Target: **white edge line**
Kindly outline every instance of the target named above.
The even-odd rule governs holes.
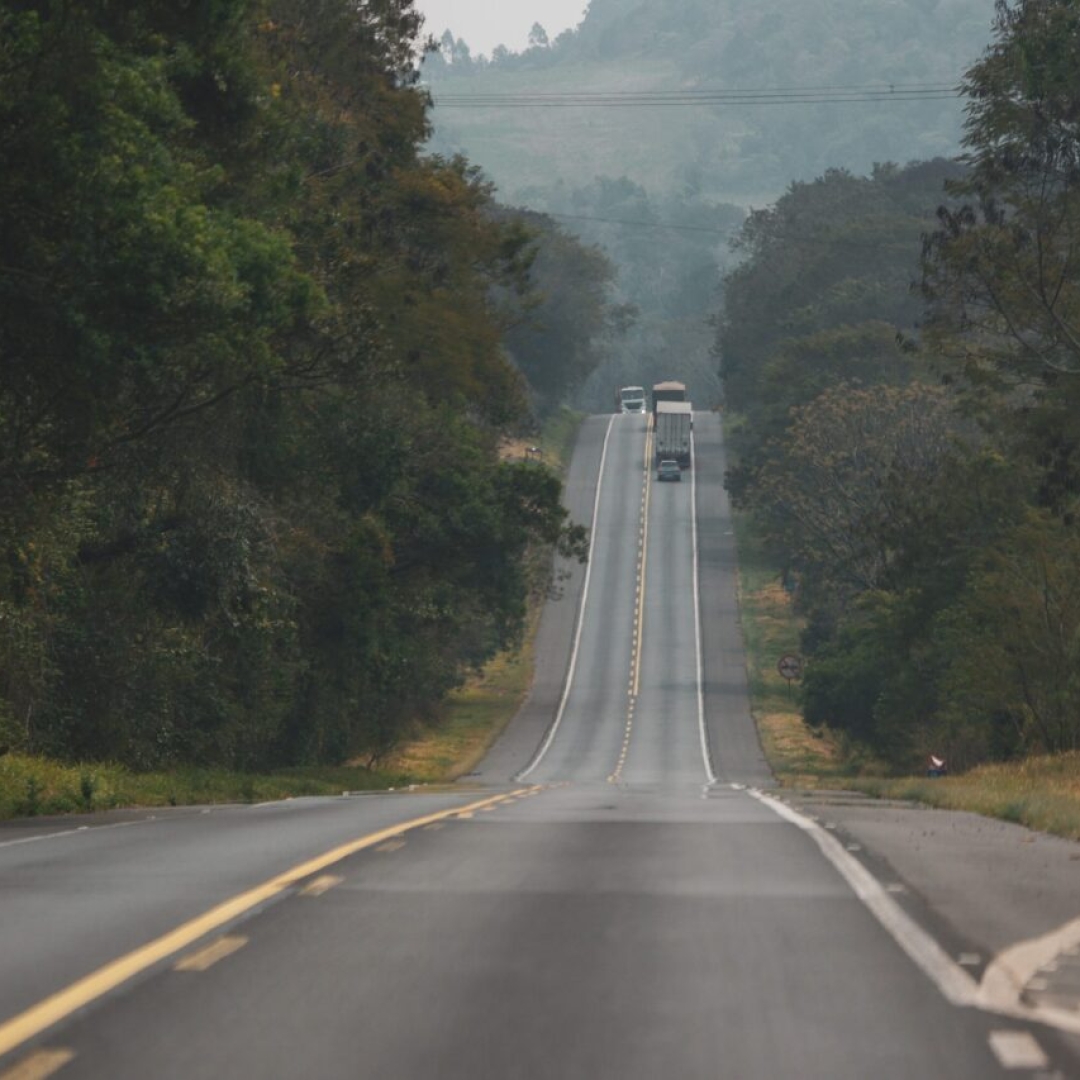
[[[865,905],[913,961],[935,984],[946,999],[955,1005],[975,1007],[985,1012],[1080,1035],[1080,1014],[1059,1007],[1027,1005],[1020,1000],[1019,968],[1027,969],[1035,958],[1043,959],[1049,950],[1050,941],[1068,947],[1080,931],[1080,920],[1075,920],[1041,938],[1021,943],[1003,952],[990,964],[980,985],[943,950],[933,938],[907,915],[862,864],[852,856],[834,836],[784,803],[756,789],[748,788],[747,793],[808,834]],[[1020,956],[1030,948],[1030,954],[1021,961]]]
[[[99,825],[85,825],[59,831],[53,833],[37,834],[31,836],[0,842],[0,848],[4,848],[83,834],[134,826],[148,823],[157,819],[152,816],[135,820]]]
[[[957,1006],[977,1005],[978,987],[973,978],[951,958],[931,936],[925,931],[889,896],[881,885],[862,864],[847,852],[838,840],[809,819],[778,800],[751,788],[749,793],[780,816],[808,834],[862,902],[909,957],[931,980],[950,1003]]]
[[[615,420],[615,413],[609,421],[605,434],[598,473],[597,485],[594,500],[586,571],[577,616],[577,622],[571,656],[563,691],[555,717],[543,741],[528,765],[513,777],[514,782],[520,782],[536,769],[546,754],[560,726],[572,687],[584,622],[584,617],[593,564],[592,559],[609,439]]]
[[[713,767],[705,719],[703,677],[702,635],[701,628],[697,508],[697,491],[696,476],[698,467],[696,446],[692,426],[690,437],[691,457],[692,549],[693,581],[693,602],[695,623],[697,702],[699,733],[702,754],[708,784],[715,784],[717,779]]]

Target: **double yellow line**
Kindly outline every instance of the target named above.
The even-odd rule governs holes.
[[[636,624],[635,646],[633,662],[632,697],[636,700],[639,692],[641,663],[644,627],[644,606],[645,602],[649,507],[651,495],[653,432],[650,418],[645,447],[644,462],[645,488],[643,501],[638,604],[635,616]]]
[[[640,686],[640,674],[644,632],[644,610],[648,537],[648,516],[651,491],[652,468],[651,464],[653,433],[650,419],[645,446],[644,465],[644,489],[642,499],[638,577],[637,601],[635,610],[628,708],[622,744],[617,762],[608,779],[608,783],[619,783],[627,759],[634,724],[636,704]]]

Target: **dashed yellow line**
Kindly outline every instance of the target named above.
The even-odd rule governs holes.
[[[0,1074],[0,1080],[45,1080],[71,1061],[75,1056],[74,1052],[66,1048],[35,1051],[14,1067]]]
[[[645,488],[643,498],[639,572],[638,606],[635,616],[635,630],[632,695],[635,699],[639,694],[641,660],[642,652],[644,607],[646,588],[646,571],[648,536],[648,514],[651,492],[651,482],[652,472],[650,463],[652,450],[652,432],[650,428],[646,438],[645,461]]]
[[[609,783],[618,783],[627,760],[633,728],[634,714],[640,686],[640,673],[644,633],[644,608],[646,588],[646,567],[648,543],[648,513],[650,504],[652,471],[651,465],[653,434],[650,420],[645,445],[643,464],[645,477],[641,504],[641,517],[639,529],[637,579],[635,586],[635,607],[632,632],[632,654],[630,676],[628,682],[628,695],[627,718],[620,753],[613,772],[607,778]]]
[[[236,952],[249,942],[246,936],[233,935],[223,936],[201,949],[183,958],[174,965],[174,971],[195,972],[203,972],[224,958]]]
[[[34,1005],[0,1025],[0,1056],[6,1055],[29,1040],[150,968],[192,945],[204,937],[308,878],[357,853],[429,824],[450,819],[504,800],[510,794],[520,794],[532,788],[481,799],[465,807],[442,810],[377,831],[332,849],[224,902],[156,939],[109,963]]]
[[[406,846],[406,840],[399,838],[395,838],[377,846],[374,850],[381,853],[388,853],[396,851]]]
[[[300,890],[301,896],[314,897],[321,896],[331,889],[342,883],[344,878],[338,875],[325,874],[315,878]]]

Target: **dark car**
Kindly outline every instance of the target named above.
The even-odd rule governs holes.
[[[659,462],[657,470],[657,481],[663,481],[667,480],[676,481],[681,481],[681,469],[677,461],[671,460],[663,460]]]

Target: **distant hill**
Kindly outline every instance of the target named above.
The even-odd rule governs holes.
[[[492,177],[510,200],[534,197],[551,186],[588,184],[595,176],[627,177],[653,193],[691,188],[712,199],[745,204],[772,201],[793,179],[811,179],[833,166],[866,174],[875,162],[932,158],[957,153],[963,115],[960,100],[900,100],[907,89],[934,85],[954,86],[989,40],[993,0],[616,0],[593,0],[580,27],[543,46],[490,58],[468,56],[467,43],[452,42],[424,65],[436,102],[434,148],[442,152],[462,150]],[[452,96],[599,92],[866,87],[893,88],[893,99],[860,102],[576,107],[465,107],[439,102]]]
[[[637,321],[583,385],[575,404],[592,409],[607,408],[613,386],[678,378],[690,384],[695,402],[710,404],[721,395],[709,319],[719,311],[723,273],[734,261],[729,245],[748,208],[770,205],[796,181],[810,182],[834,168],[869,176],[877,163],[950,158],[959,153],[964,103],[952,91],[990,39],[994,0],[593,0],[581,25],[544,45],[546,33],[534,33],[535,46],[521,52],[473,58],[467,43],[445,35],[441,50],[427,58],[423,74],[435,101],[432,151],[464,154],[497,184],[502,202],[551,213],[564,228],[603,248],[618,268],[615,300],[637,309]],[[685,103],[694,94],[764,91],[767,100]],[[567,95],[606,94],[602,106],[567,105]]]

